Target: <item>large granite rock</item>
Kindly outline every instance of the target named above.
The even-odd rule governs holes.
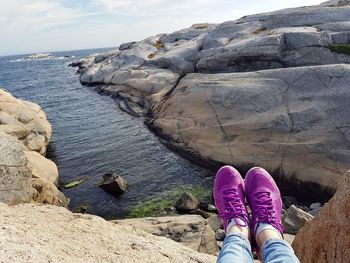
[[[169,238],[184,245],[202,253],[217,254],[219,250],[216,242],[215,235],[212,229],[205,219],[198,215],[183,215],[179,216],[174,216],[150,218],[143,218],[119,220],[113,220],[113,222],[122,225],[129,225],[155,235]]]
[[[323,201],[333,194],[341,174],[349,168],[349,106],[346,102],[349,98],[348,80],[350,57],[346,49],[350,47],[350,1],[331,1],[319,5],[281,10],[268,13],[247,16],[237,20],[215,25],[209,24],[199,24],[173,33],[154,36],[138,42],[126,43],[117,50],[91,56],[74,64],[80,67],[81,82],[88,84],[98,83],[107,84],[101,89],[116,96],[122,109],[136,115],[152,115],[150,125],[167,144],[194,160],[203,159],[207,165],[229,163],[244,169],[253,165],[265,166],[280,182],[291,181],[297,190],[303,189],[312,197],[324,190]],[[338,44],[346,45],[344,52],[333,47]]]
[[[15,136],[23,142],[24,146],[30,151],[36,151],[41,154],[45,154],[47,146],[51,138],[52,133],[52,129],[50,124],[47,120],[44,112],[39,105],[13,97],[9,92],[3,89],[0,89],[0,130]]]
[[[45,158],[44,155],[52,133],[52,128],[40,106],[31,102],[17,99],[4,89],[0,89],[0,139],[3,143],[0,143],[0,201],[10,205],[32,201],[62,206],[67,206],[67,201],[64,195],[57,188],[59,174],[57,167],[54,162]]]
[[[40,205],[42,206],[25,204],[14,207],[9,207],[0,203],[0,220],[1,224],[0,231],[0,261],[5,263],[16,262],[20,263],[25,262],[45,263],[50,262],[117,262],[126,263],[139,262],[152,263],[156,262],[177,263],[199,263],[214,263],[216,258],[210,255],[202,254],[164,237],[158,237],[132,227],[114,224],[96,216],[74,214],[61,207]]]
[[[28,161],[22,149],[23,146],[21,144],[15,137],[7,134],[0,130],[0,202],[8,204],[13,205],[30,201],[32,197],[32,192],[31,171],[27,165]]]
[[[336,189],[337,183],[342,174],[349,166],[350,105],[346,102],[350,101],[350,92],[347,81],[350,77],[350,65],[330,65],[326,66],[302,67],[270,70],[247,73],[212,74],[189,74],[183,78],[165,102],[158,104],[151,125],[158,133],[166,135],[171,144],[181,150],[198,156],[202,159],[234,164],[239,167],[258,165],[278,174],[280,180],[305,184],[318,185],[324,190],[332,192]],[[321,189],[310,187],[311,195]]]
[[[338,189],[336,193],[330,201],[323,207],[318,215],[312,220],[306,223],[304,227],[298,232],[293,243],[293,247],[301,262],[333,263],[344,262],[348,262],[350,257],[350,190],[350,171],[348,171],[340,181]]]

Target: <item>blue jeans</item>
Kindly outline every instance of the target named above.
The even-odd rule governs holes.
[[[250,243],[243,235],[239,234],[231,234],[226,237],[224,241],[223,246],[217,260],[217,263],[253,263],[254,261]],[[265,242],[261,250],[262,252],[262,262],[267,263],[300,263],[291,247],[286,241],[278,239],[272,239]]]

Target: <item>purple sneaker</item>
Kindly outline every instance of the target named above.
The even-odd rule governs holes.
[[[282,201],[279,189],[272,177],[264,168],[255,167],[249,170],[245,178],[245,190],[247,201],[251,209],[252,213],[252,233],[254,237],[256,228],[259,223],[267,223],[271,225],[283,235],[283,226],[281,220]]]
[[[235,219],[237,225],[244,227],[245,226],[249,227],[249,220],[247,210],[245,204],[244,183],[242,178],[239,172],[234,168],[230,166],[224,166],[217,172],[214,183],[214,189],[213,193],[215,205],[218,210],[223,223],[224,229],[226,231],[231,219]]]

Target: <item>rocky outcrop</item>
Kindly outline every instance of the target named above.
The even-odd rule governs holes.
[[[312,220],[306,223],[304,227],[297,234],[293,243],[293,247],[301,262],[333,263],[344,262],[348,262],[350,257],[350,225],[349,221],[350,215],[350,171],[348,171],[340,182],[337,192],[329,202],[323,207],[318,215]]]
[[[0,145],[0,189],[0,202],[12,205],[31,201],[51,204],[63,206],[67,206],[67,201],[63,194],[57,189],[58,181],[58,170],[54,162],[44,157],[52,132],[51,126],[47,120],[45,114],[37,104],[23,100],[17,99],[4,89],[0,89],[0,139],[2,143]]]
[[[36,151],[41,154],[45,154],[47,146],[51,138],[52,133],[52,129],[50,124],[47,120],[44,112],[39,105],[28,101],[17,99],[4,89],[0,89],[0,130],[17,137],[24,145],[28,151]]]
[[[248,166],[260,165],[271,171],[278,181],[292,183],[296,190],[302,190],[312,198],[318,193],[318,201],[325,201],[335,191],[339,178],[349,167],[349,147],[350,107],[347,102],[350,95],[347,83],[350,76],[350,52],[350,7],[347,1],[329,1],[321,5],[288,9],[250,16],[216,25],[200,24],[169,34],[162,34],[137,42],[122,44],[119,49],[103,54],[93,55],[75,64],[80,66],[81,82],[88,84],[104,84],[100,89],[116,97],[121,108],[135,115],[150,114],[149,126],[171,147],[188,157],[209,165],[227,163],[236,165],[244,172]],[[342,48],[337,48],[340,43]]]
[[[123,263],[140,262],[196,263],[200,262],[204,263],[215,262],[215,257],[206,254],[202,254],[166,238],[155,236],[128,226],[114,224],[96,216],[73,214],[63,207],[23,204],[12,208],[0,203],[0,220],[1,224],[0,233],[0,261],[5,263],[16,262],[34,262],[38,263],[45,262],[119,262]]]
[[[129,225],[155,235],[169,238],[184,245],[202,253],[215,254],[219,253],[218,247],[213,230],[203,217],[196,215],[183,215],[179,216],[155,217],[130,219],[118,220],[113,220],[114,223],[122,225]]]
[[[32,197],[31,175],[31,171],[27,165],[27,161],[26,157],[24,153],[21,149],[22,145],[16,138],[1,131],[0,132],[0,202],[12,205],[20,203],[29,202]]]

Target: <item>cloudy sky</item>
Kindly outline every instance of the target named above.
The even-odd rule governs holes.
[[[124,42],[135,40],[140,40],[151,35],[170,32],[187,27],[195,23],[205,22],[218,23],[239,18],[244,15],[257,13],[290,7],[318,4],[324,1],[312,0],[0,0],[0,32],[1,36],[0,47],[0,55],[19,54],[38,52],[67,50],[116,46]]]

